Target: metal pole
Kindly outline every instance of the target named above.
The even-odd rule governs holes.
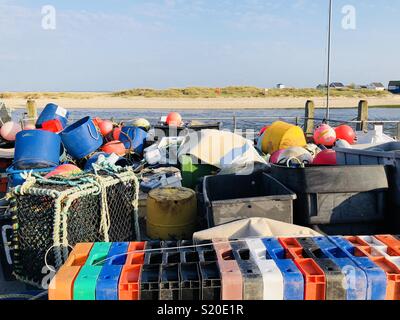
[[[326,119],[328,120],[330,117],[330,73],[331,53],[331,40],[332,24],[333,0],[329,0],[329,17],[328,38],[328,56],[327,77],[327,90],[326,111]]]

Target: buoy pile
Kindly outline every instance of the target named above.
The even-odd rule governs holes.
[[[50,102],[44,109],[39,116],[35,124],[28,122],[22,127],[17,123],[11,121],[3,124],[0,131],[1,138],[15,145],[15,157],[13,165],[8,169],[10,186],[14,187],[24,182],[19,176],[26,170],[35,172],[46,173],[48,178],[60,175],[72,175],[83,170],[89,171],[93,169],[92,165],[101,157],[102,160],[107,159],[111,165],[132,165],[141,161],[150,124],[145,118],[133,119],[132,124],[115,123],[110,120],[97,118],[85,117],[73,123],[69,123],[70,112]],[[171,115],[171,122],[180,120],[175,116]],[[110,157],[114,153],[117,157]]]
[[[258,148],[269,155],[269,163],[295,167],[302,166],[323,166],[332,166],[337,164],[335,147],[342,147],[349,148],[356,143],[356,135],[354,130],[349,126],[345,125],[341,125],[335,128],[332,127],[327,124],[321,124],[315,130],[313,136],[312,143],[307,144],[304,134],[301,128],[284,122],[278,121],[269,126],[262,128],[259,134]]]

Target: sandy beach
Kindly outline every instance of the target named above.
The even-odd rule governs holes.
[[[35,100],[39,108],[50,102],[53,102],[63,107],[71,109],[165,109],[172,110],[197,109],[201,110],[220,109],[265,109],[304,108],[307,98],[279,97],[255,98],[154,98],[132,97],[111,97],[106,94],[95,94],[84,98],[58,97],[40,98]],[[389,106],[400,105],[400,95],[395,95],[384,97],[371,97],[365,98],[369,103],[370,106]],[[353,98],[340,97],[331,99],[332,108],[355,108],[361,98]],[[2,99],[6,106],[15,109],[25,108],[27,99],[20,97]],[[310,100],[314,100],[316,107],[325,107],[325,98],[317,97]]]

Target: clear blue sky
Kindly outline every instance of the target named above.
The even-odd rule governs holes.
[[[289,86],[306,87],[314,86],[325,81],[327,18],[328,0],[98,0],[94,1],[70,0],[11,0],[0,0],[0,91],[24,91],[33,90],[52,91],[87,90],[91,91],[114,90],[136,87],[164,88],[169,87],[245,85],[271,87],[278,83],[284,83]],[[400,35],[400,0],[335,0],[332,81],[354,82],[362,84],[377,81],[386,83],[391,79],[400,79]],[[357,14],[357,30],[345,30],[341,27],[342,7],[349,4],[355,6]],[[43,30],[41,8],[48,3],[56,8],[56,31]]]

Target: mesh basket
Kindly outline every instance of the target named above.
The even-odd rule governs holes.
[[[62,266],[68,257],[69,249],[78,243],[87,242],[123,242],[140,240],[137,217],[139,183],[132,170],[124,170],[117,173],[109,173],[101,172],[97,175],[82,174],[69,179],[48,180],[37,178],[29,178],[23,186],[15,188],[10,195],[10,209],[13,216],[14,231],[13,236],[14,258],[14,273],[19,280],[38,286],[45,286],[42,282],[51,271]]]

